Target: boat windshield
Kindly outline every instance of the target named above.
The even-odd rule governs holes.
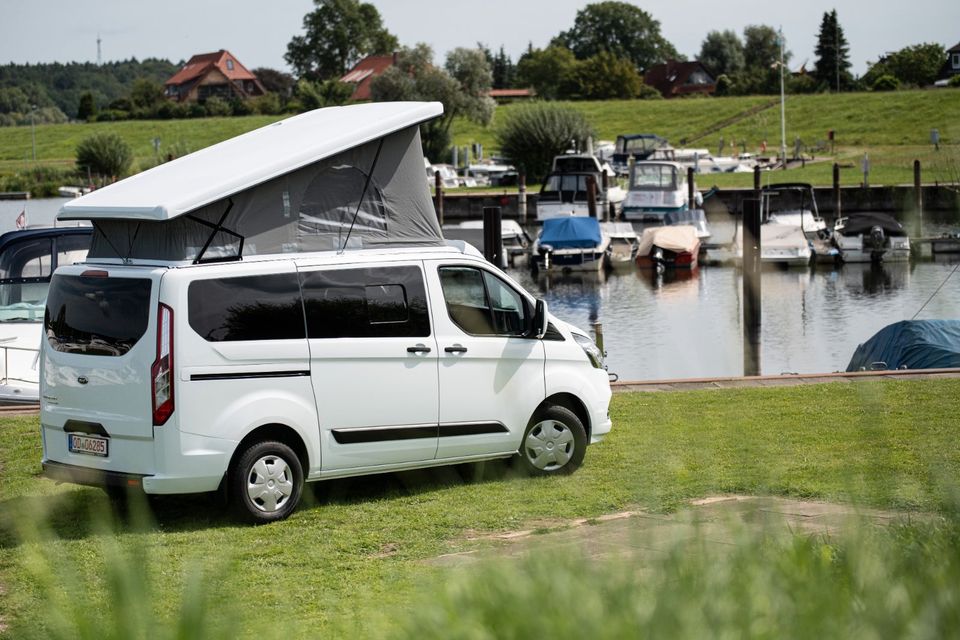
[[[0,255],[0,323],[23,322],[39,322],[43,320],[46,299],[52,273],[57,265],[74,263],[85,259],[90,241],[90,235],[74,235],[56,237],[57,245],[56,260],[54,264],[53,238],[48,236],[27,239],[7,246]]]
[[[542,187],[540,195],[540,199],[544,201],[561,199],[564,201],[568,201],[572,199],[586,199],[587,187],[587,175],[581,174],[552,174],[547,178]]]
[[[668,165],[662,165],[654,164],[650,165],[636,164],[634,168],[631,180],[631,189],[646,190],[656,190],[671,191],[677,189],[677,171],[675,167]]]

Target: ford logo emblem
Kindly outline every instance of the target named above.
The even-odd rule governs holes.
[[[82,385],[84,385],[88,383],[88,378],[84,377],[85,376],[81,376],[77,378],[78,383]]]

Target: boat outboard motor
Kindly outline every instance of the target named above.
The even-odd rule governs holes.
[[[654,246],[650,256],[651,261],[655,264],[657,273],[663,273],[665,270],[664,250],[660,247]]]
[[[874,225],[871,229],[868,237],[867,242],[871,250],[871,259],[878,262],[881,258],[885,250],[885,234],[883,228],[879,225]]]
[[[553,249],[552,245],[544,244],[538,246],[538,252],[543,260],[543,269],[549,269],[551,265],[551,256],[554,249]]]

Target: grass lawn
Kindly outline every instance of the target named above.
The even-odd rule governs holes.
[[[912,160],[920,158],[925,169],[924,182],[956,181],[960,173],[960,90],[946,89],[879,93],[821,94],[788,96],[786,105],[787,147],[792,152],[795,139],[810,147],[826,142],[828,130],[836,130],[836,154],[816,151],[816,158],[827,161],[790,173],[790,178],[831,185],[831,166],[834,161],[853,167],[842,171],[842,182],[847,185],[861,184],[860,160],[866,151],[872,162],[871,184],[912,184]],[[134,170],[156,163],[152,139],[161,139],[161,156],[171,149],[196,150],[277,120],[283,116],[248,116],[244,117],[154,121],[129,121],[112,123],[41,125],[36,127],[36,151],[39,164],[67,169],[73,167],[76,145],[85,137],[99,130],[116,131],[130,143],[135,156]],[[571,106],[583,112],[601,139],[614,140],[619,133],[657,132],[676,146],[751,108],[776,103],[775,95],[702,99],[569,102]],[[743,144],[748,151],[757,152],[763,140],[774,153],[780,143],[780,117],[778,103],[689,144],[717,153],[721,137],[727,145],[724,153],[731,153],[731,144]],[[25,171],[32,163],[31,127],[1,127],[0,132],[0,176]],[[455,145],[483,143],[487,157],[496,150],[495,129],[518,105],[498,106],[492,125],[483,127],[462,119],[455,120],[452,131]],[[712,175],[700,181],[725,187],[752,185],[750,175]],[[930,144],[930,130],[936,128],[941,133],[941,152],[935,152]],[[434,157],[435,163],[448,160]]]
[[[293,637],[397,632],[393,625],[448,578],[446,570],[424,565],[423,559],[482,546],[468,533],[516,530],[533,521],[591,517],[631,507],[666,513],[694,498],[719,493],[774,494],[934,512],[956,519],[960,448],[956,418],[960,404],[960,381],[876,381],[787,388],[673,393],[617,394],[611,408],[615,429],[605,442],[590,448],[583,468],[569,478],[519,479],[502,463],[461,471],[450,468],[313,484],[312,499],[287,521],[257,528],[235,524],[212,497],[166,497],[153,501],[150,517],[116,517],[98,490],[53,483],[39,477],[40,446],[35,416],[0,421],[0,621],[0,636],[120,637],[139,634],[142,625],[200,625],[205,612],[225,637],[242,630],[244,636]],[[923,545],[927,534],[947,545],[924,547],[960,554],[960,537],[919,531],[912,543]],[[443,601],[454,607],[463,602],[448,594]],[[193,633],[181,637],[203,637],[203,626]],[[149,637],[170,637],[154,629]],[[931,571],[942,565],[934,556]]]

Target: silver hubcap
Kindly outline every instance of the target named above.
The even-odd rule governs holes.
[[[287,463],[280,457],[273,455],[266,455],[257,460],[252,467],[248,476],[247,485],[247,493],[252,503],[261,511],[269,513],[281,509],[289,500],[294,488],[292,471]]]
[[[550,471],[564,466],[571,458],[574,452],[575,442],[571,430],[561,422],[550,420],[545,420],[535,425],[527,435],[524,445],[525,455],[532,465],[538,469]]]

